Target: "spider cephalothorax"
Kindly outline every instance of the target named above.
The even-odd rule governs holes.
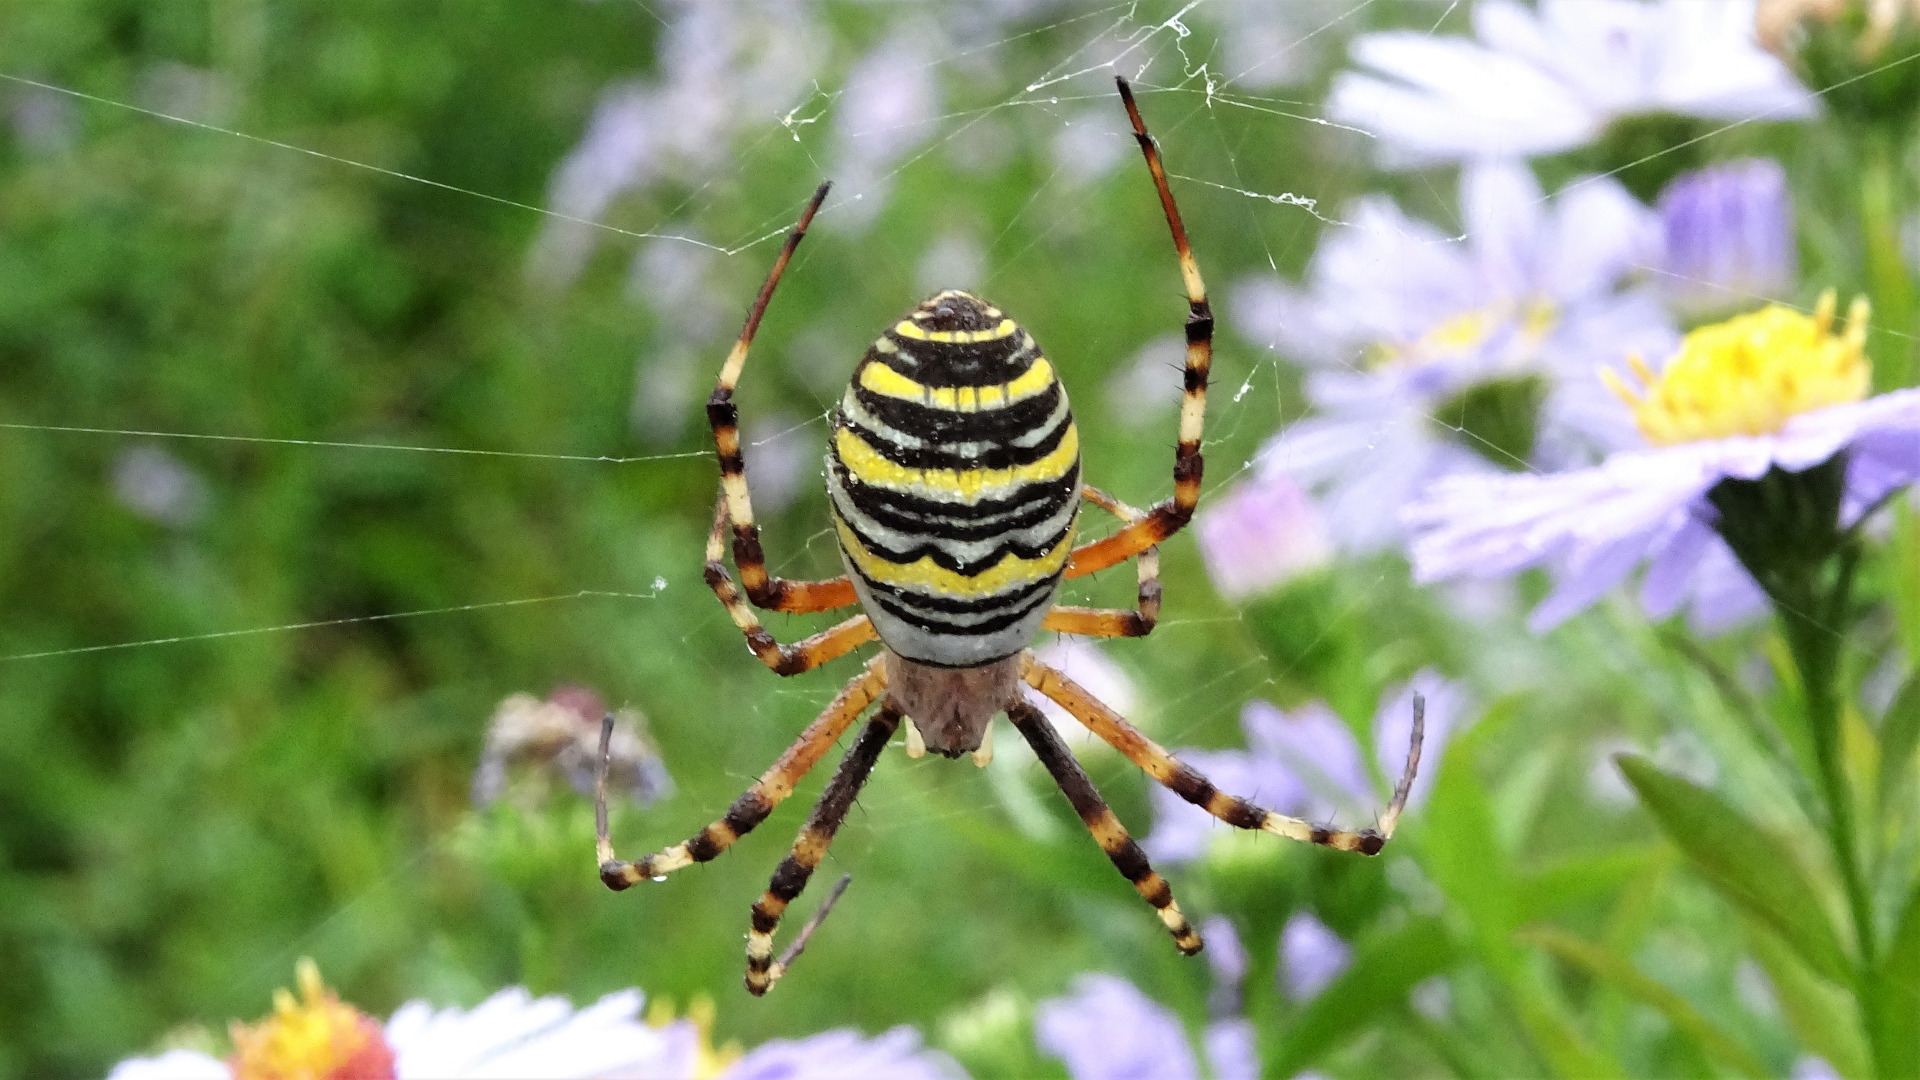
[[[1125,80],[1116,81],[1171,230],[1187,295],[1185,382],[1171,497],[1143,513],[1080,481],[1079,439],[1064,389],[1032,335],[994,305],[958,289],[936,293],[886,330],[864,354],[833,417],[826,462],[835,531],[847,575],[830,581],[795,581],[769,577],[744,475],[733,392],[773,290],[829,189],[820,185],[761,289],[707,406],[723,477],[704,572],[755,655],[780,675],[799,674],[878,638],[883,649],[727,813],[691,839],[634,863],[614,858],[602,791],[598,804],[600,874],[616,890],[715,857],[765,818],[871,704],[879,704],[815,806],[793,848],[752,910],[746,987],[761,995],[782,975],[833,900],[833,893],[784,954],[774,958],[771,938],[787,905],[802,891],[882,750],[905,721],[908,752],[989,758],[991,721],[1002,712],[1030,745],[1118,869],[1156,910],[1184,953],[1203,947],[1170,893],[1044,716],[1022,696],[1028,687],[1059,705],[1168,788],[1230,825],[1371,855],[1390,837],[1417,768],[1421,735],[1419,699],[1407,765],[1377,829],[1335,830],[1263,809],[1219,790],[1066,677],[1036,660],[1027,647],[1041,630],[1105,637],[1143,636],[1153,630],[1161,602],[1156,545],[1186,524],[1197,504],[1203,465],[1201,439],[1214,319],[1161,163]],[[1138,604],[1131,610],[1055,605],[1058,583],[1130,560],[1138,561]],[[817,612],[858,605],[862,613],[792,646],[782,646],[762,627],[749,602],[779,612]],[[1072,546],[1082,500],[1114,514],[1123,527],[1102,541]],[[724,564],[730,545],[745,598]]]

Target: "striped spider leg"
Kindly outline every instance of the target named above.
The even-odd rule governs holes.
[[[1071,555],[1071,577],[1111,567],[1164,541],[1189,521],[1198,503],[1203,472],[1201,447],[1214,322],[1204,283],[1162,166],[1157,145],[1147,130],[1126,78],[1117,75],[1115,80],[1162,205],[1175,245],[1189,306],[1185,327],[1186,347],[1184,390],[1174,468],[1174,494],[1140,518],[1103,540],[1076,548]]]
[[[758,607],[788,613],[820,612],[852,606],[858,599],[846,575],[824,581],[798,581],[769,576],[745,478],[738,426],[738,409],[733,397],[752,342],[777,285],[832,184],[820,184],[785,243],[751,307],[740,334],[726,358],[716,386],[706,406],[721,471],[722,498],[732,530],[732,550],[747,597]],[[714,580],[715,548],[709,544],[707,579],[740,624],[739,612]],[[755,646],[756,655],[766,656]]]
[[[608,748],[612,724],[611,714],[604,722],[596,787],[597,850],[601,879],[610,889],[623,890],[650,878],[658,878],[692,864],[712,860],[768,817],[858,718],[886,690],[886,678],[880,657],[876,657],[848,684],[760,778],[736,799],[725,815],[684,842],[637,861],[617,860],[611,841],[605,792]]]
[[[1131,609],[1102,609],[1058,604],[1050,609],[1042,624],[1043,630],[1093,637],[1141,637],[1151,633],[1156,624],[1161,603],[1157,546],[1148,546],[1137,554],[1138,588],[1137,608]],[[1144,521],[1148,515],[1089,485],[1084,485],[1081,492],[1084,500],[1108,511],[1128,526]],[[1089,566],[1070,563],[1065,572],[1067,578],[1081,577],[1093,571]]]
[[[1025,700],[1016,698],[1007,708],[1008,718],[1029,744],[1116,868],[1129,880],[1144,899],[1153,906],[1183,954],[1195,955],[1205,946],[1199,934],[1186,921],[1172,895],[1170,886],[1150,865],[1143,852],[1105,802],[1046,716]]]
[[[844,879],[804,928],[792,946],[777,961],[772,954],[773,935],[787,906],[801,893],[827,850],[879,756],[898,727],[903,714],[890,700],[873,716],[849,750],[805,821],[789,853],[773,874],[766,892],[752,907],[747,949],[746,989],[756,996],[764,995],[783,974],[844,886]]]
[[[1416,694],[1410,744],[1404,769],[1377,827],[1357,830],[1333,830],[1305,820],[1273,812],[1219,790],[1200,773],[1183,763],[1062,673],[1028,656],[1022,670],[1023,681],[1057,704],[1153,778],[1179,796],[1235,828],[1265,831],[1300,841],[1368,855],[1377,854],[1392,836],[1409,794],[1419,762],[1424,732],[1424,700]]]
[[[871,621],[864,612],[790,646],[781,646],[762,625],[750,606],[742,599],[724,564],[725,538],[729,522],[728,499],[723,491],[717,500],[714,523],[708,539],[704,572],[706,582],[725,606],[732,619],[745,636],[750,651],[777,675],[788,676],[800,674],[842,656],[858,646],[877,639]],[[790,583],[811,587],[820,583]],[[774,610],[793,611],[794,607],[781,607]]]

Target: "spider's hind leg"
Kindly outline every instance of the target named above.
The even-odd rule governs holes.
[[[1203,940],[1184,918],[1165,879],[1152,869],[1147,858],[1094,787],[1092,782],[1044,715],[1024,700],[1017,698],[1007,708],[1007,716],[1030,745],[1117,869],[1131,882],[1142,897],[1153,906],[1183,954],[1194,955],[1203,949]]]
[[[746,988],[756,996],[764,995],[783,974],[824,911],[817,915],[792,948],[777,961],[773,956],[773,936],[788,905],[804,890],[878,758],[899,725],[902,714],[890,704],[883,704],[851,747],[815,805],[788,855],[776,870],[764,895],[753,906],[747,948]],[[828,906],[837,898],[837,891],[827,902]]]

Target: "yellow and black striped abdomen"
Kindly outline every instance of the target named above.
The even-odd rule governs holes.
[[[1079,442],[1064,389],[1030,334],[989,304],[964,292],[946,291],[926,300],[886,332],[865,354],[834,416],[826,467],[838,539],[850,577],[883,643],[906,659],[938,666],[971,667],[1011,655],[1030,643],[1053,598],[1070,549],[1079,502]]]

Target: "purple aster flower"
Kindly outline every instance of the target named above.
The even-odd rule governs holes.
[[[1346,551],[1375,551],[1400,539],[1399,512],[1424,486],[1440,476],[1587,463],[1594,453],[1631,442],[1629,414],[1603,392],[1595,371],[1628,349],[1664,353],[1675,340],[1665,312],[1649,289],[1622,290],[1627,274],[1658,256],[1659,234],[1655,216],[1609,178],[1576,183],[1548,201],[1525,166],[1510,162],[1477,164],[1462,172],[1460,196],[1466,235],[1463,241],[1405,215],[1383,196],[1364,199],[1349,216],[1352,227],[1329,229],[1315,254],[1304,290],[1265,280],[1241,284],[1232,295],[1229,325],[1310,365],[1306,390],[1317,414],[1292,426],[1261,449],[1260,468],[1289,474],[1324,498],[1331,538]]]
[[[1760,482],[1781,483],[1832,505],[1832,530],[1849,528],[1875,507],[1920,476],[1920,388],[1866,397],[1871,375],[1864,352],[1867,306],[1856,300],[1844,333],[1834,332],[1834,297],[1829,291],[1812,317],[1777,306],[1693,331],[1660,376],[1636,363],[1644,394],[1621,388],[1652,448],[1617,452],[1599,466],[1552,475],[1449,478],[1434,485],[1407,513],[1416,578],[1427,582],[1460,575],[1503,576],[1537,564],[1554,567],[1557,587],[1530,616],[1536,630],[1548,629],[1591,603],[1647,563],[1641,601],[1652,617],[1665,617],[1697,594],[1697,579],[1710,570],[1710,560],[1733,558],[1727,538],[1768,527],[1753,515],[1724,516],[1722,506],[1741,507]],[[1810,544],[1819,540],[1790,530],[1772,530],[1775,543]]]
[[[1126,980],[1107,974],[1086,974],[1076,979],[1069,995],[1040,1003],[1035,1014],[1035,1037],[1042,1051],[1064,1063],[1071,1080],[1198,1080],[1201,1074],[1186,1028],[1174,1012],[1151,1000]],[[1232,1016],[1212,1022],[1202,1033],[1201,1044],[1214,1080],[1251,1080],[1261,1074],[1254,1028],[1244,1017]]]
[[[1279,812],[1326,821],[1336,814],[1358,815],[1382,804],[1382,790],[1366,772],[1364,753],[1348,726],[1322,704],[1312,703],[1288,715],[1266,701],[1253,701],[1243,709],[1241,720],[1248,747],[1246,751],[1179,751],[1178,757],[1209,777],[1218,788]],[[1417,691],[1426,699],[1426,728],[1423,766],[1407,801],[1409,812],[1423,803],[1430,791],[1444,745],[1467,711],[1465,697],[1457,686],[1430,671],[1421,671],[1408,684],[1385,693],[1372,727],[1381,777],[1398,777],[1411,731],[1412,695]],[[1149,790],[1155,813],[1154,827],[1141,844],[1155,861],[1177,863],[1202,857],[1213,837],[1228,828],[1207,813],[1157,785]]]
[[[176,458],[158,447],[143,444],[135,446],[121,454],[112,467],[112,485],[115,496],[128,509],[145,518],[177,528],[189,526],[201,517],[209,500],[208,486],[201,476]]]
[[[1280,940],[1281,984],[1288,997],[1297,1002],[1304,1002],[1317,996],[1352,964],[1352,950],[1341,938],[1312,914],[1303,911],[1294,913],[1284,926]]]
[[[607,706],[596,692],[581,686],[560,686],[544,701],[526,693],[514,693],[500,702],[490,720],[485,743],[471,783],[474,805],[484,807],[515,790],[515,802],[536,804],[544,800],[554,778],[562,779],[581,795],[592,796],[600,763],[600,737]],[[642,808],[673,794],[674,784],[648,732],[645,717],[629,707],[613,713],[615,722],[608,746],[607,789],[616,797],[626,797]],[[521,766],[522,783],[510,788],[515,766]]]
[[[1269,590],[1328,563],[1332,550],[1321,513],[1291,476],[1277,470],[1261,470],[1211,500],[1194,521],[1201,552],[1216,589],[1228,600],[1240,600]]]
[[[828,222],[832,228],[863,229],[879,216],[891,188],[891,171],[900,158],[932,135],[939,116],[940,95],[935,76],[935,62],[946,38],[935,25],[915,20],[854,63],[836,103],[833,125],[837,146],[836,184],[851,197]]]
[[[922,1048],[920,1035],[911,1028],[898,1027],[870,1040],[851,1030],[836,1030],[799,1040],[778,1040],[761,1045],[718,1075],[719,1080],[941,1080],[964,1080],[965,1072],[947,1055]]]
[[[1209,1024],[1202,1034],[1201,1043],[1213,1080],[1258,1080],[1261,1074],[1256,1030],[1251,1021],[1243,1017],[1234,1017]]]
[[[1367,34],[1355,39],[1350,52],[1363,71],[1342,73],[1335,81],[1325,110],[1330,118],[1375,134],[1385,163],[1400,166],[1497,156],[1528,156],[1569,150],[1593,142],[1614,120],[1639,114],[1670,113],[1715,120],[1800,119],[1816,115],[1817,101],[1778,60],[1755,41],[1753,0],[1542,0],[1537,11],[1510,0],[1480,0],[1471,12],[1476,41],[1409,30]]]
[[[1815,1056],[1808,1055],[1797,1058],[1790,1073],[1790,1080],[1840,1080],[1840,1074],[1825,1060]]]
[[[1772,159],[1750,158],[1721,164],[1679,176],[1662,191],[1657,202],[1665,239],[1662,289],[1677,308],[1692,313],[1723,312],[1790,293],[1797,277],[1793,216],[1784,169]]]
[[[589,258],[601,235],[588,222],[598,221],[619,196],[670,178],[701,182],[731,167],[733,139],[751,127],[771,122],[782,110],[803,102],[828,50],[809,7],[772,0],[742,0],[729,4],[683,4],[672,7],[656,46],[659,76],[648,82],[625,81],[605,90],[581,140],[554,171],[546,202],[561,217],[546,220],[529,256],[529,277],[552,288],[569,285]]]
[[[1062,1061],[1073,1080],[1199,1080],[1199,1072],[1184,1025],[1174,1013],[1150,999],[1125,980],[1105,973],[1078,976],[1068,997],[1041,1002],[1035,1013],[1035,1038],[1043,1052]]]

